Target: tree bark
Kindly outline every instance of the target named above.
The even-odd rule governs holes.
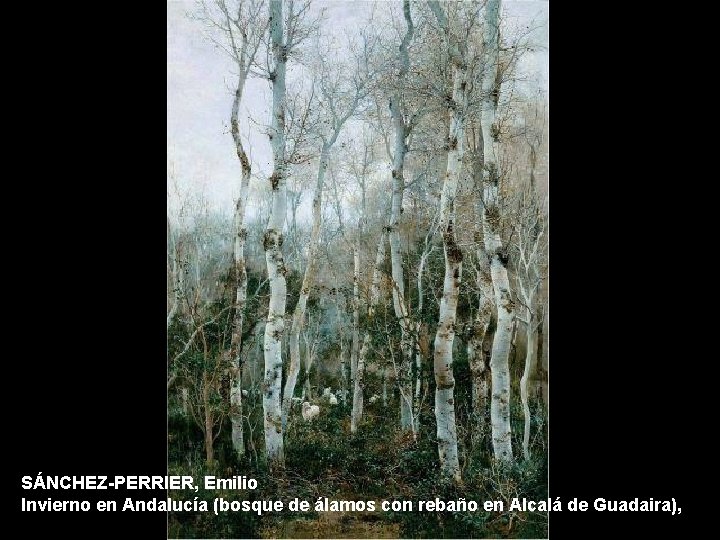
[[[360,346],[360,324],[359,320],[360,312],[360,291],[359,287],[360,275],[360,240],[362,232],[362,216],[358,228],[358,237],[354,246],[353,261],[353,321],[350,365],[350,388],[354,390]]]
[[[526,460],[530,459],[530,454],[529,445],[531,425],[531,415],[529,403],[530,393],[530,386],[536,373],[536,362],[537,358],[536,353],[537,345],[536,334],[536,321],[533,312],[531,308],[527,308],[525,314],[527,318],[526,331],[526,354],[524,371],[520,381],[520,390],[524,416],[523,449],[523,455]]]
[[[283,237],[282,233],[286,215],[286,166],[285,145],[286,69],[287,53],[283,37],[283,19],[282,0],[270,0],[270,30],[274,68],[271,75],[273,100],[270,136],[273,155],[273,172],[270,178],[270,185],[272,193],[272,208],[264,239],[264,246],[270,289],[270,300],[264,338],[264,358],[265,366],[263,386],[263,404],[266,456],[270,469],[284,466],[284,448],[281,403],[282,370],[283,364],[281,343],[285,325],[284,320],[286,305],[286,270],[282,250]]]
[[[242,401],[242,372],[241,351],[244,314],[247,296],[247,273],[244,252],[244,248],[247,236],[247,231],[245,225],[245,212],[249,190],[249,184],[251,173],[251,166],[240,136],[238,118],[246,77],[242,71],[239,78],[231,113],[231,132],[241,166],[241,174],[240,191],[235,205],[234,226],[235,230],[234,249],[234,256],[236,287],[236,293],[230,351],[230,366],[231,379],[230,402],[230,415],[232,430],[231,437],[232,445],[239,458],[245,454],[244,443]]]
[[[398,89],[390,98],[390,108],[394,130],[394,149],[392,175],[392,194],[389,233],[391,260],[391,269],[393,281],[393,303],[395,315],[398,320],[401,331],[401,361],[397,376],[397,380],[400,392],[400,430],[405,431],[412,431],[416,437],[413,409],[413,371],[412,364],[413,348],[410,322],[405,301],[404,276],[402,263],[400,233],[399,229],[404,195],[404,162],[408,150],[407,141],[410,129],[404,119],[401,90],[404,84],[410,66],[408,48],[414,32],[414,28],[410,12],[410,0],[404,0],[403,5],[404,16],[407,26],[406,32],[399,46],[399,70],[396,80]]]
[[[490,362],[492,387],[491,404],[491,418],[492,440],[495,458],[504,462],[511,462],[513,458],[510,421],[510,388],[509,355],[512,336],[513,306],[507,269],[507,255],[500,238],[499,174],[495,150],[498,134],[495,118],[500,89],[497,81],[499,46],[499,22],[500,0],[487,0],[484,10],[484,40],[485,61],[481,88],[482,92],[481,126],[482,130],[484,163],[483,172],[484,205],[483,210],[483,229],[485,249],[490,260],[490,271],[498,316]]]
[[[442,187],[439,217],[439,229],[442,233],[445,259],[445,271],[437,331],[435,339],[434,368],[436,385],[435,410],[441,476],[461,482],[458,452],[454,400],[453,347],[455,332],[458,297],[461,280],[463,255],[456,241],[455,226],[455,200],[459,183],[465,142],[465,115],[467,108],[467,66],[460,50],[462,44],[457,44],[451,34],[447,16],[437,1],[428,1],[429,5],[444,32],[453,68],[453,90],[450,111],[451,117],[447,145],[448,150],[446,175]]]

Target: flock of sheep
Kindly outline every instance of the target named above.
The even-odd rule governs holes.
[[[320,409],[319,405],[312,405],[307,401],[302,402],[302,416],[305,421],[311,421],[320,414]],[[323,400],[328,402],[329,405],[338,405],[338,400],[336,396],[329,387],[324,389],[322,396]],[[300,402],[301,398],[293,398],[293,401]]]
[[[312,404],[307,401],[302,402],[301,410],[303,419],[308,422],[319,416],[320,412],[320,406]],[[338,398],[329,387],[324,389],[321,399],[326,402],[331,406],[338,405]],[[372,395],[369,400],[370,403],[374,403],[382,397],[378,395]],[[347,393],[347,390],[341,390],[337,393],[342,397],[346,397]],[[298,405],[302,400],[302,398],[293,397],[293,402]]]

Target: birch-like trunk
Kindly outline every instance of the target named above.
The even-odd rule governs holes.
[[[405,300],[404,275],[402,263],[400,233],[399,229],[404,193],[404,165],[407,152],[407,139],[410,129],[404,119],[401,93],[399,89],[390,99],[390,107],[394,130],[394,149],[392,175],[392,193],[389,235],[391,258],[391,270],[393,281],[393,303],[395,315],[398,320],[401,331],[401,361],[397,376],[397,380],[400,393],[400,427],[402,431],[412,431],[416,437],[413,409],[413,373],[412,363],[413,349],[411,327]],[[409,0],[403,0],[403,10],[407,28],[399,47],[399,70],[395,84],[402,90],[410,65],[409,61],[408,46],[413,36],[414,28],[411,17]]]
[[[422,403],[422,390],[423,386],[422,371],[423,357],[428,355],[429,347],[429,340],[427,324],[423,322],[424,296],[424,291],[423,278],[428,257],[434,248],[431,244],[431,239],[435,232],[435,228],[433,224],[425,237],[425,245],[419,261],[417,276],[417,289],[418,301],[416,315],[414,348],[415,350],[415,386],[413,400],[414,434],[418,434],[420,427],[420,411]]]
[[[338,285],[336,282],[336,315],[340,346],[340,351],[339,396],[339,400],[344,406],[347,401],[347,371],[349,356],[346,337],[347,331],[342,313],[346,311],[347,297],[343,293],[343,299],[342,312],[339,298],[341,293]]]
[[[247,231],[245,225],[245,212],[249,190],[249,184],[251,173],[251,166],[240,136],[238,119],[241,100],[245,83],[245,76],[242,72],[239,78],[231,113],[231,132],[241,166],[241,177],[239,194],[235,205],[234,226],[235,237],[234,242],[234,258],[236,285],[236,293],[230,351],[231,380],[230,401],[230,417],[232,429],[231,438],[233,448],[239,458],[245,454],[244,443],[242,400],[242,372],[241,351],[244,314],[247,296],[247,273],[244,252],[244,248],[247,236]]]
[[[497,312],[497,324],[491,354],[491,424],[494,458],[504,462],[511,462],[513,458],[510,421],[510,388],[509,355],[512,337],[513,307],[506,264],[507,258],[500,237],[499,176],[495,147],[497,140],[496,112],[500,89],[497,81],[499,46],[499,24],[500,0],[487,0],[484,10],[484,34],[483,38],[485,59],[481,88],[482,96],[481,127],[482,131],[484,164],[483,169],[483,230],[485,249],[490,261],[490,270]]]
[[[401,245],[399,228],[404,190],[404,183],[403,172],[405,155],[407,151],[401,113],[393,106],[393,118],[400,117],[399,121],[395,120],[396,130],[396,141],[392,174],[392,191],[391,214],[389,229],[389,239],[391,259],[391,270],[393,282],[392,290],[394,311],[401,330],[401,359],[397,375],[397,379],[400,392],[400,430],[405,431],[412,431],[415,436],[413,416],[412,398],[413,394],[412,363],[412,354],[413,350],[409,325],[410,321],[406,310],[404,282],[404,273],[402,263]]]
[[[440,471],[443,478],[451,478],[457,482],[461,481],[457,444],[454,395],[453,352],[459,291],[461,280],[463,255],[456,241],[455,224],[455,200],[459,184],[465,141],[465,114],[467,107],[467,66],[460,50],[464,48],[462,43],[456,43],[451,34],[448,20],[444,10],[437,1],[428,1],[429,5],[445,34],[449,53],[453,67],[453,87],[450,125],[447,143],[447,167],[441,194],[439,218],[439,229],[442,233],[445,259],[445,271],[434,353],[434,368],[436,385],[435,406]]]
[[[526,322],[526,354],[524,371],[520,381],[520,390],[524,416],[523,449],[523,455],[526,460],[530,460],[530,454],[529,445],[531,425],[531,415],[529,403],[530,391],[530,386],[535,375],[536,371],[536,362],[537,358],[536,353],[537,348],[536,331],[536,323],[532,308],[531,306],[525,310]]]
[[[367,164],[367,145],[364,150],[366,151],[362,174],[359,179],[361,191],[361,214],[358,221],[357,235],[354,248],[353,259],[353,331],[352,335],[350,388],[353,393],[353,404],[354,402],[354,392],[357,368],[361,345],[360,343],[360,257],[363,235],[366,228],[366,199],[365,176]]]
[[[356,433],[360,422],[362,418],[364,402],[364,374],[366,361],[369,355],[371,344],[371,340],[372,322],[374,318],[375,310],[380,297],[380,280],[382,264],[385,258],[385,253],[386,231],[383,230],[378,245],[374,268],[373,269],[370,300],[368,308],[367,327],[364,334],[362,346],[359,353],[355,376],[355,381],[353,395],[353,404],[351,416],[351,433]]]
[[[360,277],[360,242],[362,230],[362,222],[363,218],[361,216],[358,228],[358,236],[354,247],[353,260],[353,305],[352,342],[351,346],[350,369],[350,388],[354,391],[357,367],[360,348],[360,326],[359,322],[360,314],[360,291],[359,287]]]
[[[282,0],[270,0],[270,30],[274,68],[271,74],[273,101],[270,135],[273,158],[273,172],[270,178],[272,194],[272,208],[264,239],[264,246],[270,289],[270,300],[264,338],[264,359],[263,404],[266,456],[270,469],[284,466],[284,451],[281,400],[282,368],[283,364],[281,343],[285,325],[284,320],[286,305],[286,270],[282,252],[283,230],[286,214],[286,170],[285,145],[286,69],[287,53],[283,38],[283,19]]]

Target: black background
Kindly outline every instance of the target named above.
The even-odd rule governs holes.
[[[4,205],[6,245],[5,314],[4,442],[10,452],[3,477],[18,530],[33,535],[67,532],[77,537],[117,533],[164,539],[167,519],[163,513],[19,513],[21,496],[38,497],[19,488],[23,475],[166,474],[165,335],[165,151],[166,71],[165,14],[160,3],[84,5],[68,4],[6,15],[25,38],[6,37],[5,86],[13,94],[5,100],[6,158]],[[633,14],[625,4],[619,18],[589,4],[554,4],[551,13],[551,271],[550,494],[563,500],[676,498],[684,512],[675,517],[661,513],[551,513],[550,538],[634,532],[661,538],[688,535],[701,525],[708,507],[694,495],[692,485],[702,484],[714,457],[707,437],[713,424],[700,422],[710,409],[703,403],[715,390],[704,371],[711,361],[712,322],[700,308],[712,284],[703,250],[695,244],[707,230],[697,218],[711,217],[701,190],[710,181],[700,167],[708,151],[686,123],[698,114],[689,89],[673,86],[678,54],[691,79],[691,60],[681,38],[664,35],[665,22],[650,8]],[[52,498],[122,498],[124,492],[42,492]],[[166,495],[134,490],[134,498]]]

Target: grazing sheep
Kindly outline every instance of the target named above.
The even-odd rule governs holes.
[[[305,421],[310,421],[316,417],[319,416],[320,410],[319,406],[315,405],[310,405],[310,402],[305,401],[302,406],[302,416]]]
[[[369,403],[373,404],[374,403],[381,399],[381,396],[377,394],[373,394],[369,399]]]
[[[329,404],[332,405],[337,405],[338,403],[338,401],[335,395],[331,393],[329,397]]]

